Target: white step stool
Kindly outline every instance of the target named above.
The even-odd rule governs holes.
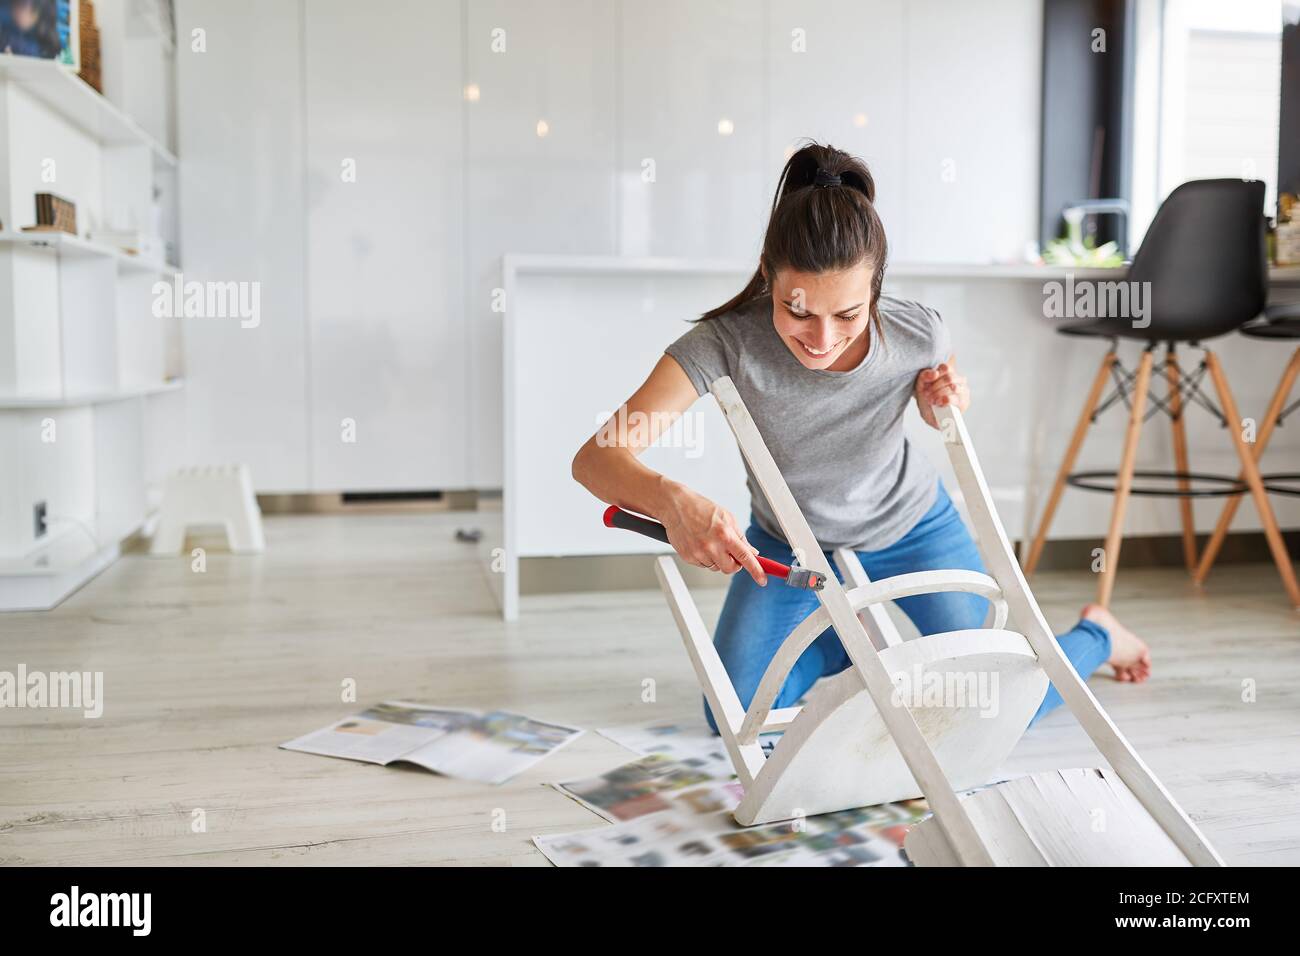
[[[236,553],[261,553],[265,547],[261,515],[254,496],[249,469],[243,464],[182,469],[166,478],[158,523],[151,542],[150,553],[156,555],[181,553],[189,527],[204,525],[222,525],[225,529],[230,550]]]

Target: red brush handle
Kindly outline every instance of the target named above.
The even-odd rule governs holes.
[[[666,528],[660,523],[644,517],[626,512],[617,506],[611,505],[604,512],[603,519],[605,526],[634,531],[665,543],[669,543]],[[767,574],[781,578],[786,578],[791,570],[789,566],[761,556],[757,556],[758,563]]]

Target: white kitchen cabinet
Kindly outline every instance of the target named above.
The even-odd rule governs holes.
[[[470,484],[467,452],[471,422],[465,411],[469,346],[464,306],[463,154],[460,3],[450,0],[391,0],[378,18],[373,7],[340,0],[313,0],[304,7],[307,219],[307,279],[311,484],[314,490],[462,489]]]

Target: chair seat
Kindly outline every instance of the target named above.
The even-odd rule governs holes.
[[[1108,338],[1121,335],[1121,331],[1117,323],[1113,320],[1091,320],[1080,322],[1072,322],[1058,326],[1055,330],[1058,334],[1082,337],[1101,337]]]
[[[1284,339],[1291,340],[1300,339],[1300,302],[1271,304],[1266,310],[1264,318],[1247,323],[1240,330],[1242,334],[1252,338],[1269,339]]]
[[[954,787],[960,789],[986,784],[1020,739],[1046,693],[1048,681],[1025,637],[1012,631],[975,628],[930,635],[883,649],[879,656],[899,689],[898,703],[907,705]],[[851,667],[818,686],[778,744],[734,813],[738,822],[746,826],[915,798],[923,795],[869,695],[858,669]]]
[[[1265,310],[1265,317],[1270,321],[1300,320],[1300,300],[1295,301],[1269,303]]]
[[[1229,324],[1220,323],[1181,328],[1173,330],[1154,321],[1145,327],[1135,327],[1128,319],[1106,318],[1066,323],[1056,327],[1055,331],[1059,334],[1078,337],[1101,338],[1120,338],[1151,342],[1198,342],[1224,335],[1239,328],[1235,323]]]

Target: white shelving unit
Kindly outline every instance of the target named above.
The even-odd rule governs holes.
[[[17,244],[36,249],[48,249],[61,256],[103,258],[113,260],[119,272],[127,273],[136,272],[169,277],[179,271],[179,267],[162,261],[151,261],[116,248],[65,233],[57,232],[14,232],[0,231],[0,245]]]
[[[124,112],[74,74],[52,61],[10,54],[0,54],[0,80],[23,89],[52,112],[102,145],[142,145],[149,148],[160,165],[174,167],[177,163],[175,155]]]
[[[132,230],[161,235],[170,260],[177,259],[178,218],[175,199],[179,162],[170,145],[174,138],[174,44],[154,6],[141,0],[99,0],[95,7],[101,33],[105,96],[56,63],[0,53],[0,418],[0,610],[50,609],[117,558],[123,541],[149,525],[163,476],[182,462],[185,413],[179,319],[153,315],[154,284],[172,279],[180,267],[165,261],[151,261],[85,237],[99,230]],[[35,193],[51,192],[76,203],[78,235],[21,231],[35,221]]]

